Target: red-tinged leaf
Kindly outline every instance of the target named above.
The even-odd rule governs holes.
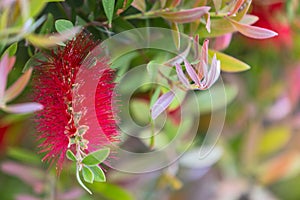
[[[224,18],[213,18],[210,20],[211,24],[211,31],[209,34],[205,26],[200,26],[196,33],[197,34],[201,35],[201,37],[206,38],[208,38],[220,36],[225,34],[234,32],[236,31],[232,24],[227,20]]]
[[[14,99],[15,98],[23,91],[27,84],[30,79],[32,72],[32,68],[31,68],[25,72],[13,85],[9,87],[9,88],[5,93],[3,99],[4,102],[8,102]]]
[[[180,64],[176,63],[176,70],[179,81],[187,88],[191,87],[190,86],[190,84],[187,78],[183,72],[182,68]]]
[[[190,51],[191,45],[191,43],[189,43],[187,48],[181,53],[173,58],[164,63],[166,65],[172,67],[177,63],[179,63],[179,64],[183,62],[184,58],[185,60]]]
[[[146,10],[146,4],[145,0],[134,0],[131,5],[138,10],[142,12],[145,12]]]
[[[239,9],[243,4],[245,0],[237,0],[235,4],[233,9],[230,11],[229,16],[236,14]]]
[[[189,62],[186,60],[184,60],[185,65],[187,73],[188,73],[190,77],[194,82],[195,84],[200,85],[201,85],[200,80],[196,72]]]
[[[239,22],[239,23],[251,25],[258,21],[259,19],[257,16],[249,14],[246,14]]]
[[[200,50],[199,46],[200,48],[199,41],[199,35],[197,34],[194,39],[193,44],[194,44],[195,56],[195,60],[199,59],[200,55]]]
[[[205,40],[203,43],[201,54],[201,58],[202,58],[205,64],[208,64],[208,50],[209,40]]]
[[[180,47],[180,33],[179,28],[177,23],[171,23],[171,29],[173,30],[172,33],[173,40],[176,47],[176,49],[178,49],[179,51]]]
[[[175,96],[173,92],[171,91],[168,92],[164,94],[160,97],[158,99],[154,105],[153,106],[151,110],[151,116],[153,120],[157,118],[162,112],[166,110],[169,105],[170,105],[173,100]]]
[[[170,5],[169,4],[168,8],[176,8],[181,2],[181,0],[171,0]]]
[[[38,111],[43,109],[43,106],[41,104],[33,102],[29,103],[23,103],[11,105],[9,105],[2,107],[2,110],[6,111],[6,112],[18,114],[29,113]]]
[[[231,41],[232,35],[232,33],[228,33],[228,34],[223,35],[216,38],[213,45],[213,49],[219,51],[226,49],[229,45]]]
[[[288,175],[292,170],[293,172],[293,167],[295,167],[295,163],[298,162],[299,157],[299,153],[298,152],[294,150],[289,150],[291,151],[284,152],[269,160],[265,163],[262,165],[259,176],[260,174],[259,180],[264,184],[270,184],[282,179]]]
[[[9,73],[15,61],[15,57],[9,58],[8,54],[5,54],[2,58],[0,62],[0,101],[2,101],[2,97],[3,98],[6,86],[8,73]]]
[[[206,26],[205,26],[208,33],[212,32],[211,31],[211,27],[210,16],[209,12],[205,14],[204,17],[206,22]]]
[[[197,58],[195,59],[200,60],[200,62],[196,64],[195,68],[196,68],[198,75],[198,76],[200,80],[205,76],[206,76],[207,72],[208,58],[208,48],[209,40],[204,40],[201,51],[201,54],[199,53]]]
[[[234,18],[235,21],[239,21],[247,14],[252,2],[252,0],[247,0],[244,4],[242,9],[239,9],[237,13],[235,13],[236,16]]]
[[[201,34],[202,37],[207,38],[216,37],[221,36],[228,33],[232,33],[236,31],[235,27],[225,18],[211,18],[211,32],[209,33],[207,32],[206,27],[202,26],[200,26],[196,33],[197,34]],[[257,17],[253,15],[247,15],[249,14],[245,15],[244,16],[239,22],[243,24],[247,24],[250,25],[254,23],[258,20],[258,17]],[[237,22],[236,17],[229,17]]]
[[[273,37],[278,35],[276,32],[263,28],[240,23],[233,20],[229,18],[227,18],[229,21],[236,29],[238,31],[242,34],[248,37],[258,39],[265,39]]]
[[[199,7],[191,9],[186,10],[161,12],[157,13],[157,15],[158,15],[169,21],[179,23],[189,23],[198,20],[205,14],[210,10],[210,7],[204,6],[203,7]]]
[[[216,82],[220,75],[220,61],[217,60],[216,55],[217,54],[214,54],[211,65],[210,70],[208,73],[207,87],[209,88],[210,87]]]

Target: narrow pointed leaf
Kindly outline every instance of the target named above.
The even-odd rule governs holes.
[[[52,14],[50,13],[48,13],[47,19],[42,26],[40,32],[42,34],[50,33],[52,30],[53,25],[54,21],[54,18]]]
[[[206,26],[205,26],[208,33],[212,32],[211,31],[211,27],[210,16],[209,12],[204,15],[204,16],[206,20]]]
[[[171,0],[169,5],[166,7],[171,8],[176,8],[181,2],[181,0]]]
[[[203,43],[201,54],[201,57],[205,64],[208,64],[208,50],[209,40],[205,40]]]
[[[182,63],[185,58],[186,60],[186,58],[190,51],[191,45],[191,43],[189,43],[187,48],[181,53],[173,58],[164,63],[166,65],[172,67],[177,63],[180,64]]]
[[[76,174],[76,178],[81,187],[86,190],[89,194],[92,194],[92,192],[85,186],[80,177],[79,170],[77,166]]]
[[[208,74],[208,78],[207,87],[210,87],[216,82],[220,75],[220,64],[216,57],[216,54],[214,54],[211,65],[210,70]]]
[[[98,166],[91,166],[90,168],[92,171],[94,175],[94,181],[99,182],[105,182],[106,180],[105,174],[104,173],[102,169]]]
[[[240,23],[245,24],[251,25],[258,21],[259,19],[257,16],[249,14],[246,15],[239,21]]]
[[[31,68],[25,72],[14,84],[7,89],[5,93],[3,98],[5,102],[9,102],[16,98],[16,97],[20,95],[20,94],[24,89],[28,83],[30,79],[32,72],[32,68]]]
[[[232,33],[228,33],[228,34],[223,35],[216,38],[213,46],[213,49],[219,51],[226,49],[229,45],[231,41],[232,35]]]
[[[160,0],[161,8],[164,8],[166,4],[167,0]]]
[[[195,57],[195,61],[196,60],[200,58],[200,50],[199,39],[199,35],[197,34],[194,38],[193,44],[194,44],[195,55],[194,59]]]
[[[229,18],[227,18],[234,27],[242,34],[248,37],[256,39],[265,39],[273,37],[279,35],[275,32],[264,28],[253,26],[251,26],[246,24],[242,24],[233,20]]]
[[[153,94],[152,95],[150,101],[150,108],[152,108],[154,104],[157,100],[161,91],[161,87],[157,87]]]
[[[4,54],[8,54],[10,58],[11,57],[14,56],[16,54],[18,46],[18,43],[16,42],[14,43],[7,48],[3,54],[4,56]]]
[[[68,150],[66,154],[66,157],[70,160],[76,162],[77,161],[76,157],[72,151],[70,150]]]
[[[184,74],[182,68],[180,64],[176,63],[176,69],[177,75],[180,81],[186,88],[190,88],[190,84],[187,78]]]
[[[190,63],[186,60],[184,60],[185,65],[187,73],[188,73],[190,77],[194,82],[195,84],[200,85],[201,85],[200,80],[196,72]]]
[[[102,0],[102,4],[103,4],[104,11],[108,19],[109,25],[110,27],[112,22],[114,11],[115,0]]]
[[[90,168],[85,166],[83,166],[82,170],[82,174],[85,181],[89,183],[93,183],[94,179],[94,174]]]
[[[186,10],[161,12],[157,14],[160,16],[169,21],[179,23],[187,23],[192,22],[197,20],[201,20],[199,19],[210,10],[210,7],[204,6],[203,7],[199,7]]]
[[[160,97],[159,98],[153,106],[151,110],[151,116],[153,120],[157,118],[163,111],[165,111],[172,101],[173,101],[174,97],[175,97],[173,92],[170,91],[164,94]]]
[[[103,162],[109,155],[110,149],[106,148],[104,149],[102,149],[92,152],[85,157],[82,161],[82,163],[88,166],[98,165],[99,164]]]
[[[243,4],[245,0],[237,0],[232,10],[229,14],[229,16],[236,14],[239,9]]]
[[[235,27],[225,18],[211,18],[210,22],[211,24],[211,31],[209,34],[205,26],[200,26],[196,33],[196,34],[200,34],[202,38],[208,38],[220,36],[228,33],[232,33],[237,31]],[[238,20],[235,18],[237,17],[229,17],[236,21],[238,21],[241,23],[250,25],[256,22],[258,18],[256,16],[250,15],[246,15],[242,18]]]
[[[245,71],[251,68],[249,65],[235,58],[220,52],[215,51],[211,50],[208,50],[209,56],[213,56],[215,54],[221,62],[221,70],[227,72],[240,72]]]
[[[9,59],[10,59],[6,53],[2,58],[0,62],[0,100],[1,102],[4,95],[4,92],[6,88],[7,78],[8,74],[10,70],[9,69],[9,63],[10,63]]]
[[[236,12],[234,17],[232,18],[236,21],[241,21],[247,14],[249,10],[252,3],[252,0],[246,0],[248,1],[244,1],[243,8],[239,7],[241,8],[237,11],[239,12]]]
[[[31,103],[24,103],[9,105],[5,105],[7,106],[2,107],[2,110],[6,111],[6,112],[18,114],[29,113],[38,111],[43,109],[43,105],[33,102],[29,102]]]
[[[213,0],[214,6],[217,13],[220,9],[222,5],[222,0]]]
[[[177,23],[171,23],[171,29],[173,30],[172,33],[173,40],[176,47],[176,49],[180,49],[180,33],[179,28]]]

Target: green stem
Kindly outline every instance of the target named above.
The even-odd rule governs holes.
[[[211,12],[210,15],[212,17],[223,17],[228,16],[228,13],[221,13]]]
[[[151,135],[149,148],[152,150],[154,148],[155,142],[155,129],[154,122],[151,118]]]
[[[144,13],[140,13],[126,16],[123,17],[124,20],[137,19],[145,19],[151,17],[156,17],[155,15],[159,13],[161,13],[169,10],[164,9],[162,10],[157,10],[149,11]]]

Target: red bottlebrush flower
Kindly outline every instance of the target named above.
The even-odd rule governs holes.
[[[75,99],[80,97],[74,96],[74,90],[78,90],[79,85],[76,79],[80,72],[80,68],[88,54],[99,44],[93,40],[89,34],[82,32],[72,40],[68,42],[64,48],[59,47],[51,52],[50,55],[46,55],[46,61],[40,61],[40,65],[36,67],[34,79],[34,95],[36,101],[44,105],[44,109],[37,114],[37,123],[38,139],[43,140],[40,145],[41,151],[47,153],[43,159],[52,163],[56,160],[59,172],[65,159],[66,151],[70,148],[75,149],[76,145],[72,142],[82,126],[87,127],[83,136],[82,136],[86,142],[86,147],[82,147],[83,152],[89,152],[115,141],[118,134],[113,114],[114,106],[112,105],[114,96],[113,89],[115,85],[113,82],[114,72],[109,67],[107,63],[107,58],[99,59],[95,61],[93,68],[98,68],[101,72],[102,76],[97,78],[98,84],[96,89],[93,103],[87,103],[91,98],[84,96],[82,101],[86,101],[85,105],[95,105],[95,108],[88,108],[83,106],[75,112],[73,107]],[[88,116],[93,109],[96,113],[98,124],[94,123],[87,123],[91,121]],[[90,77],[83,77],[89,80],[94,74],[85,74]],[[80,80],[83,84],[86,80]],[[96,129],[90,126],[100,127]],[[79,126],[78,120],[81,121]],[[86,91],[87,94],[91,91]],[[81,113],[80,117],[77,116]]]

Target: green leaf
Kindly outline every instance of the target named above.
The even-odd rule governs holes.
[[[16,42],[14,43],[7,48],[3,54],[3,55],[7,53],[10,57],[15,55],[17,51],[18,45],[18,43]]]
[[[161,91],[161,87],[157,87],[151,97],[150,102],[150,107],[151,109],[153,105],[157,100],[159,96]]]
[[[216,110],[223,108],[233,101],[233,100],[237,95],[238,91],[236,87],[229,85],[224,85],[214,84],[209,90],[201,91],[197,91],[196,94],[197,101],[199,102],[198,104],[201,115],[202,114],[210,113]],[[197,109],[190,107],[191,108],[186,108],[187,110],[186,112],[194,113]],[[191,104],[189,98],[187,98],[185,104],[189,105]]]
[[[34,153],[25,149],[17,148],[9,148],[7,154],[12,158],[26,163],[39,165],[40,163],[40,158]]]
[[[34,55],[25,63],[25,64],[22,71],[23,73],[27,71],[30,68],[36,66],[34,65],[38,65],[38,61],[36,60],[45,60],[45,58],[42,53],[38,53]]]
[[[136,123],[142,126],[144,126],[149,123],[150,116],[150,112],[149,106],[147,101],[143,100],[144,99],[135,98],[130,101],[130,113],[132,117],[135,122]]]
[[[81,187],[86,190],[89,194],[93,194],[92,193],[84,184],[81,180],[79,173],[79,169],[77,166],[76,173],[76,178]]]
[[[98,183],[94,182],[93,185],[90,186],[96,194],[97,193],[104,197],[107,200],[121,200],[119,199],[126,200],[134,200],[133,195],[129,193],[129,192],[118,186],[112,184],[104,183]]]
[[[187,92],[182,90],[183,89],[176,88],[172,89],[175,91],[176,96],[170,105],[168,109],[171,111],[177,109],[181,104],[184,100],[186,96]]]
[[[66,0],[44,0],[47,2],[64,2]]]
[[[126,10],[131,4],[133,1],[134,0],[125,0],[127,1],[123,0],[117,0],[115,8],[115,12],[117,12],[119,8],[120,10],[121,8],[122,12]],[[124,4],[125,2],[125,6]]]
[[[89,183],[93,183],[94,179],[94,174],[93,172],[89,167],[83,166],[82,170],[82,174],[85,181]]]
[[[102,169],[98,166],[91,166],[90,168],[92,171],[94,175],[94,181],[99,182],[105,182],[106,180],[105,174],[104,173]]]
[[[47,20],[46,20],[41,28],[40,33],[43,34],[50,33],[52,30],[54,19],[52,14],[50,13],[48,13]]]
[[[108,157],[110,150],[109,148],[104,148],[106,149],[102,149],[92,152],[85,157],[83,158],[82,163],[88,166],[90,166],[97,165],[101,163]]]
[[[2,54],[1,54],[4,49],[6,45],[6,43],[3,39],[1,42],[0,40],[0,55],[4,55]]]
[[[115,0],[102,0],[103,8],[104,6],[104,11],[108,19],[109,25],[110,27],[111,25],[114,12],[114,8]]]
[[[211,50],[208,50],[209,57],[210,55],[212,58],[215,53],[217,57],[217,59],[221,61],[221,70],[227,72],[241,72],[250,69],[251,67],[247,64],[235,58],[220,52],[215,51]]]
[[[172,33],[173,40],[176,47],[176,49],[178,49],[179,51],[180,47],[180,35],[181,35],[178,24],[176,22],[172,23],[174,22],[171,22],[171,29],[173,30]]]
[[[78,16],[76,16],[75,25],[78,26],[82,26],[86,25],[87,22],[85,20]]]
[[[30,10],[29,17],[31,18],[37,16],[42,10],[46,5],[48,3],[44,0],[31,0],[30,3]]]
[[[58,19],[60,20],[56,20],[55,23],[55,27],[57,31],[57,32],[62,33],[67,30],[69,30],[73,28],[74,27],[72,22],[68,20],[62,19]]]
[[[74,154],[71,150],[67,150],[67,151],[66,155],[69,160],[76,162],[77,160],[76,156]]]
[[[262,137],[258,149],[260,154],[265,155],[276,152],[277,151],[284,147],[290,139],[291,137],[291,133],[289,128],[285,126],[275,126],[266,131]]]

